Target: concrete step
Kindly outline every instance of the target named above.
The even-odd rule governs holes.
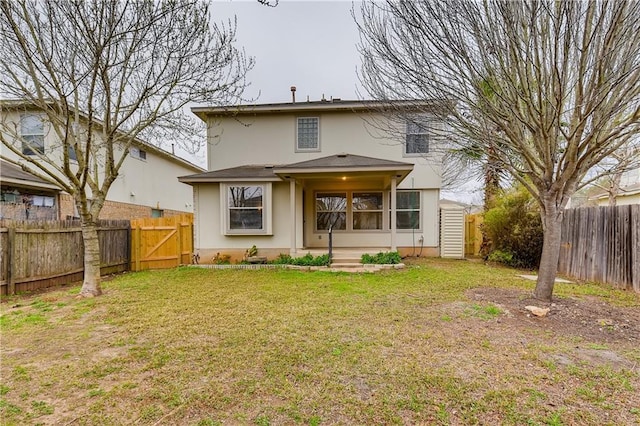
[[[346,264],[353,263],[360,263],[361,258],[359,257],[346,257],[348,256],[343,257],[339,257],[333,256],[331,260],[332,260],[332,263],[342,264],[343,263],[348,263]]]
[[[331,269],[332,268],[360,268],[364,266],[361,263],[357,262],[335,262],[335,261],[330,264]]]

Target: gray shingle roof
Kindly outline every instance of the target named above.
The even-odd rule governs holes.
[[[413,164],[369,157],[350,154],[338,154],[326,157],[280,166],[275,168],[279,170],[294,169],[312,169],[316,168],[320,169],[331,168],[378,168],[382,167],[387,168],[412,168]]]
[[[273,173],[273,166],[269,165],[245,165],[247,166],[242,166],[213,171],[185,176],[179,177],[180,181],[185,183],[206,182],[214,182],[240,180],[259,180],[263,181],[267,180],[280,181],[281,179]]]
[[[302,170],[312,172],[316,170],[320,172],[331,170],[350,171],[375,170],[394,171],[403,171],[407,173],[413,169],[414,164],[349,154],[338,154],[334,155],[285,165],[247,165],[180,177],[179,180],[184,183],[213,182],[238,181],[242,180],[251,181],[279,181],[283,180],[276,174]]]
[[[0,180],[5,180],[10,179],[49,185],[51,185],[50,183],[30,173],[26,172],[17,166],[8,162],[0,160]]]

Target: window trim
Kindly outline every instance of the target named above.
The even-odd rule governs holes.
[[[320,141],[321,137],[320,132],[320,116],[296,116],[295,135],[295,152],[321,152],[321,145]],[[317,122],[317,127],[316,148],[300,148],[299,143],[299,124],[301,119],[315,119]]]
[[[405,136],[403,146],[403,157],[420,157],[430,153],[431,145],[431,137],[430,130],[432,126],[432,119],[429,117],[424,116],[420,117],[405,120]],[[408,141],[407,140],[410,135],[424,135],[426,142],[426,152],[407,152]],[[409,132],[411,125],[416,125],[421,128],[422,132]]]
[[[271,212],[272,204],[272,182],[233,182],[231,183],[220,183],[220,190],[221,220],[222,224],[221,228],[223,235],[228,236],[265,235],[272,235],[272,216]],[[229,200],[228,195],[229,189],[235,187],[262,187],[262,229],[231,229],[231,224]]]
[[[34,113],[26,113],[20,115],[20,127],[21,147],[21,151],[23,155],[44,155],[46,151],[45,140],[45,126],[42,114]],[[25,119],[29,117],[36,118],[39,122],[41,127],[42,133],[24,133],[24,127]],[[29,137],[42,136],[41,152],[38,148],[41,146],[31,145],[29,143],[25,144],[25,137]],[[31,152],[24,152],[29,151]]]

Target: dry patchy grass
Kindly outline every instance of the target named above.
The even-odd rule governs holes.
[[[631,424],[640,422],[640,352],[634,327],[640,327],[639,296],[591,284],[557,286],[557,315],[545,319],[529,318],[521,307],[533,284],[515,277],[515,270],[474,263],[430,259],[414,261],[408,269],[374,274],[339,274],[282,270],[244,271],[185,268],[123,275],[105,284],[105,296],[82,300],[75,299],[78,288],[6,299],[2,305],[2,350],[0,410],[4,424],[72,424],[76,425],[163,424],[206,425],[229,424],[566,424]],[[595,306],[606,305],[609,316],[591,324],[592,318],[579,315]],[[589,323],[574,333],[571,318]],[[563,323],[564,306],[571,306],[572,315]]]

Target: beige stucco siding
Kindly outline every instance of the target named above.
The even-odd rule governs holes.
[[[226,214],[221,204],[220,184],[215,183],[194,185],[194,204],[198,207],[195,219],[195,246],[197,250],[210,255],[216,251],[222,252],[244,250],[254,245],[262,249],[276,249],[286,253],[289,249],[291,234],[290,190],[289,182],[273,183],[271,201],[272,235],[224,235],[222,214]],[[296,249],[328,247],[328,235],[326,231],[315,231],[315,191],[328,187],[324,185],[318,185],[314,188],[306,188],[304,194],[304,211],[307,219],[303,221],[302,203],[303,197],[302,188],[296,186]],[[420,236],[424,237],[423,247],[438,247],[438,190],[421,190],[421,229],[414,232],[400,229],[397,233],[397,246],[402,247],[420,246]],[[376,231],[334,231],[334,247],[389,247],[391,243],[388,220],[389,194],[384,192],[385,211],[384,216],[386,230]],[[362,183],[348,190],[364,190],[367,186]]]
[[[198,213],[195,218],[196,237],[194,243],[197,249],[246,249],[254,245],[264,248],[288,248],[290,244],[290,235],[291,215],[289,206],[290,190],[288,182],[273,183],[271,194],[271,207],[267,213],[271,215],[272,225],[272,235],[224,235],[222,228],[224,211],[221,205],[220,184],[206,184],[194,185],[194,191],[195,203],[198,209]],[[301,247],[301,227],[298,242]],[[301,224],[301,211],[297,223]]]
[[[346,152],[352,154],[417,164],[414,170],[401,184],[399,188],[437,188],[441,186],[439,159],[435,152],[423,156],[413,157],[403,155],[403,145],[395,136],[378,127],[373,116],[365,116],[353,113],[325,113],[303,114],[266,114],[252,117],[226,118],[222,120],[211,118],[209,122],[208,170],[216,170],[252,164],[274,164],[278,165],[294,163]],[[296,152],[295,145],[296,117],[319,117],[320,128],[319,132],[320,144],[320,152]]]

